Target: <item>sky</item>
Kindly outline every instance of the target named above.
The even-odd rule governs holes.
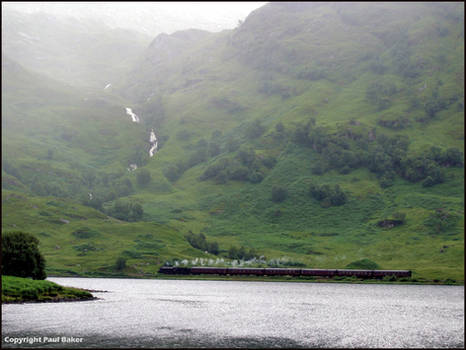
[[[239,20],[244,20],[250,12],[266,4],[265,2],[178,2],[168,1],[166,2],[2,2],[2,8],[11,9],[24,12],[43,12],[59,16],[72,16],[76,18],[90,18],[99,20],[110,26],[136,30],[154,36],[162,32],[169,34],[175,31],[192,28],[214,31],[219,31],[236,27]]]

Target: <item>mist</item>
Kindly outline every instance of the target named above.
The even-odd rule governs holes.
[[[134,30],[152,36],[156,35],[162,32],[169,34],[179,30],[195,28],[214,32],[233,28],[252,11],[264,5],[266,2],[2,2],[2,9],[9,9],[29,13],[41,12],[61,17],[69,16],[79,19],[91,19],[99,21],[113,28],[124,28]]]

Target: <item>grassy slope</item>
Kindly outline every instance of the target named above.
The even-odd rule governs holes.
[[[80,289],[68,287],[63,287],[52,282],[43,280],[35,280],[24,278],[9,276],[2,276],[2,303],[15,302],[33,302],[37,301],[41,302],[54,301],[75,301],[93,299],[92,294],[86,291]]]
[[[455,94],[463,96],[464,54],[463,19],[451,19],[451,13],[462,13],[455,10],[418,4],[408,9],[396,4],[361,4],[346,8],[326,5],[294,12],[273,4],[256,11],[237,30],[201,36],[196,40],[174,40],[177,54],[151,64],[147,57],[129,79],[130,97],[138,101],[142,119],[162,106],[166,118],[162,122],[156,112],[155,124],[147,124],[132,133],[125,115],[121,124],[108,125],[118,113],[101,114],[86,125],[80,121],[86,114],[79,110],[74,119],[58,115],[68,129],[76,129],[83,138],[64,149],[58,142],[59,152],[69,151],[83,165],[92,164],[99,170],[117,170],[126,166],[122,153],[128,151],[127,140],[141,140],[148,127],[157,126],[158,137],[167,138],[158,154],[144,167],[151,172],[152,181],[147,187],[138,187],[131,197],[144,205],[144,222],[126,223],[111,219],[103,220],[95,210],[68,224],[58,224],[38,214],[42,210],[62,219],[65,209],[48,204],[50,199],[26,196],[22,199],[4,202],[2,230],[22,229],[39,234],[51,273],[115,273],[111,266],[124,250],[144,251],[136,241],[141,234],[153,234],[147,239],[151,253],[127,262],[130,267],[124,273],[139,275],[154,272],[165,259],[209,256],[190,247],[182,237],[189,230],[204,233],[226,250],[232,245],[252,246],[269,258],[287,257],[313,267],[340,268],[355,260],[367,257],[387,269],[413,269],[415,277],[464,280],[464,169],[447,169],[448,182],[429,188],[397,178],[392,188],[382,189],[375,175],[362,167],[346,175],[331,171],[319,176],[311,173],[316,153],[280,137],[273,130],[279,120],[290,134],[297,123],[315,117],[317,124],[335,129],[354,119],[367,128],[377,127],[379,133],[390,135],[403,134],[410,138],[409,153],[414,154],[433,145],[443,148],[464,146],[464,112],[454,103],[426,124],[415,121],[424,115],[423,107],[411,108],[409,99],[428,100],[440,79],[439,96],[447,98]],[[223,130],[222,144],[231,136],[236,136],[259,154],[276,156],[278,162],[260,184],[232,181],[218,186],[212,181],[199,181],[199,177],[214,158],[189,169],[175,182],[170,184],[161,171],[168,165],[187,158],[200,138],[209,140],[214,130]],[[349,193],[349,201],[342,207],[323,208],[307,194],[310,182],[338,184]],[[393,52],[395,44],[402,40],[397,28],[408,34],[412,62],[425,62],[420,75],[409,79],[396,73]],[[392,106],[380,112],[366,100],[366,89],[374,80],[394,83],[400,89],[392,98]],[[423,222],[439,206],[458,213],[461,219],[453,230],[442,234],[431,234]],[[94,120],[99,120],[123,138],[103,141],[92,150],[104,144],[109,152],[95,156],[93,151],[86,151],[82,146],[97,141]],[[37,162],[37,154],[31,156],[23,149],[19,131],[8,140],[12,160],[27,163]],[[375,224],[397,211],[406,212],[406,224],[392,229],[381,229]],[[261,119],[267,130],[261,138],[249,141],[243,137],[249,123],[253,119]],[[377,126],[377,120],[406,116],[411,126],[399,131]],[[293,92],[289,98],[258,92],[265,80]],[[82,224],[96,230],[101,235],[81,242],[70,234]],[[272,185],[284,185],[289,191],[288,200],[278,204],[270,200]],[[327,78],[316,80],[296,79],[298,71],[322,69]],[[99,249],[82,256],[73,246],[91,242]],[[374,73],[369,67],[378,56],[388,70],[382,75]],[[233,111],[214,102],[225,98],[245,108]],[[34,140],[30,152],[46,154],[46,146]],[[91,210],[68,201],[68,205],[83,213]],[[49,129],[44,129],[44,142],[50,143]],[[108,239],[117,236],[118,249]],[[156,44],[148,53],[149,58],[157,52]],[[45,162],[58,167],[67,162]],[[279,209],[282,217],[273,217],[272,213]],[[377,19],[382,13],[385,17],[382,24]],[[268,37],[272,25],[276,30]],[[446,27],[446,34],[437,34]],[[428,88],[420,91],[425,82]],[[21,190],[21,182],[14,189]]]

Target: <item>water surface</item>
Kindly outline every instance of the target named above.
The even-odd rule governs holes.
[[[107,290],[109,293],[92,293],[101,300],[79,302],[6,305],[2,306],[2,347],[16,346],[5,342],[5,337],[42,337],[41,342],[33,343],[34,347],[243,347],[251,348],[258,347],[307,347],[430,347],[464,347],[464,286],[376,285],[309,283],[167,280],[49,278],[59,284],[97,290]],[[63,336],[82,337],[82,343],[50,343],[43,341],[46,336],[50,338]]]

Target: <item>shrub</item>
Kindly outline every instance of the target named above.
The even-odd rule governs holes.
[[[454,230],[456,225],[459,220],[459,216],[452,212],[450,212],[442,208],[439,208],[429,215],[429,217],[424,221],[424,225],[431,228],[431,233],[439,234],[445,232],[449,230]]]
[[[146,169],[142,169],[138,171],[136,177],[137,177],[137,181],[139,185],[147,185],[151,180],[151,176],[150,172]]]
[[[310,196],[314,198],[319,201],[322,207],[327,208],[331,206],[339,206],[345,204],[347,200],[347,195],[341,190],[339,185],[335,185],[333,188],[330,186],[325,184],[321,186],[318,186],[311,183],[309,191]]]
[[[279,186],[274,186],[272,189],[272,194],[271,198],[273,202],[283,202],[288,196],[288,192],[286,188]]]
[[[248,177],[248,178],[251,183],[259,183],[263,180],[264,176],[260,171],[255,171],[255,170],[251,172],[250,173]]]
[[[208,242],[206,239],[205,235],[201,233],[197,234],[193,234],[190,230],[189,232],[185,237],[192,247],[203,251],[206,251],[212,254],[217,255],[219,252],[219,246],[217,242],[213,241]]]
[[[380,266],[376,263],[366,258],[363,259],[355,261],[352,262],[347,265],[346,266],[347,269],[366,269],[371,270],[380,269]]]
[[[181,168],[177,165],[172,164],[167,167],[163,169],[163,173],[166,178],[171,182],[173,183],[174,182],[181,176],[183,172]]]
[[[114,203],[113,207],[108,210],[108,214],[118,219],[126,221],[136,221],[141,219],[143,215],[143,210],[142,206],[138,203],[128,202],[118,200]]]
[[[94,230],[87,227],[82,227],[71,233],[77,238],[84,239],[86,239],[92,237],[93,237],[99,234],[98,232]]]
[[[126,259],[122,257],[118,257],[120,258],[117,258],[115,265],[116,270],[121,271],[125,269],[126,265]]]
[[[31,277],[34,279],[46,279],[45,266],[45,260],[38,249],[39,241],[36,237],[28,233],[20,232],[9,232],[2,234],[2,275],[9,275],[21,277]]]

